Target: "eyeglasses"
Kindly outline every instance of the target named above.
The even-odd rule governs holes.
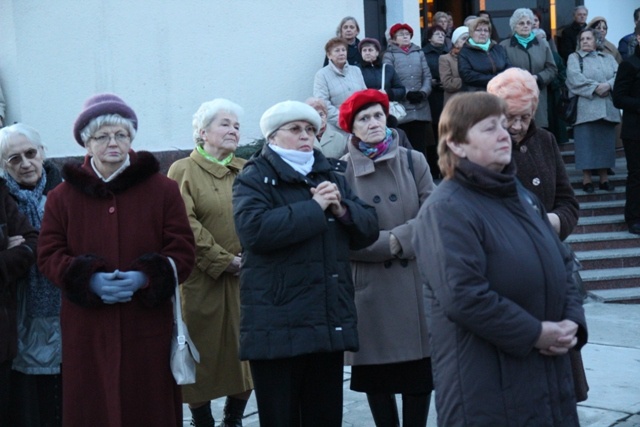
[[[317,135],[316,134],[316,129],[312,126],[307,126],[303,128],[303,127],[299,125],[295,125],[290,128],[280,128],[277,130],[283,130],[291,132],[294,136],[299,136],[304,132],[313,136]]]
[[[126,143],[130,141],[130,136],[122,132],[119,132],[115,134],[104,134],[96,136],[91,138],[99,144],[102,145],[108,143],[112,138],[118,143]]]
[[[475,29],[474,32],[481,33],[490,33],[490,30],[487,28],[478,28],[480,29]]]
[[[532,24],[532,22],[530,21],[521,21],[517,23],[517,26],[531,26]]]
[[[32,148],[20,153],[16,154],[12,156],[5,160],[6,163],[14,167],[19,165],[23,162],[23,158],[30,160],[34,159],[38,155],[38,151],[36,148]]]
[[[402,37],[407,36],[411,36],[411,33],[407,31],[400,31],[396,33],[396,36],[400,36]]]

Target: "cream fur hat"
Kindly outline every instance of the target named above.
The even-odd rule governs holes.
[[[301,102],[288,100],[274,105],[264,112],[260,120],[260,127],[264,137],[268,139],[274,132],[284,124],[299,120],[306,121],[312,125],[316,130],[320,129],[322,122],[320,117],[316,110],[308,104]]]

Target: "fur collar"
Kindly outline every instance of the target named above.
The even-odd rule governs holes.
[[[90,163],[90,157],[86,156],[83,164],[77,163],[68,163],[64,165],[62,172],[64,180],[81,192],[91,197],[100,198],[109,198],[111,194],[116,194],[121,193],[142,182],[159,172],[159,164],[157,160],[151,153],[144,151],[137,152],[129,151],[131,165],[128,167],[112,181],[108,182],[104,182],[95,175]]]

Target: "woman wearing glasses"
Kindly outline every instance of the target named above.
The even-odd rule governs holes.
[[[11,386],[11,425],[34,425],[61,426],[61,378],[60,373],[61,357],[60,309],[61,299],[60,290],[44,277],[34,264],[28,273],[18,282],[17,295],[18,353],[12,363]],[[62,181],[58,169],[50,162],[45,160],[45,151],[38,132],[30,126],[19,123],[0,130],[0,152],[3,160],[0,164],[9,192],[16,202],[20,211],[25,215],[36,230],[40,229],[47,194]]]
[[[469,23],[469,38],[458,55],[458,66],[459,72],[463,85],[463,91],[486,91],[487,83],[498,74],[511,66],[506,52],[503,46],[490,39],[491,31],[491,24],[489,18],[479,17]]]
[[[148,152],[130,150],[138,125],[136,114],[121,98],[111,94],[100,94],[87,99],[74,125],[74,137],[88,151],[83,164],[69,163],[62,170],[64,182],[49,192],[38,245],[38,266],[44,275],[62,290],[61,323],[65,372],[63,379],[63,422],[65,426],[132,426],[137,425],[182,426],[182,402],[180,390],[168,368],[173,320],[171,297],[175,290],[174,273],[169,257],[175,262],[179,281],[187,280],[194,263],[194,240],[183,201],[176,182],[160,174],[158,161]]]
[[[240,358],[250,362],[261,427],[318,426],[341,427],[342,418],[343,354],[345,350],[356,351],[358,346],[354,292],[349,263],[349,251],[366,247],[378,238],[376,211],[358,199],[320,151],[313,148],[316,133],[321,124],[320,117],[314,108],[302,102],[286,101],[274,105],[263,114],[259,125],[267,142],[259,154],[248,161],[234,183],[233,202],[235,226],[243,249],[240,274],[241,290]]]

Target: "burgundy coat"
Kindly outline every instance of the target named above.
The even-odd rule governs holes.
[[[194,265],[194,241],[183,201],[175,182],[158,173],[159,165],[151,153],[130,153],[132,164],[108,184],[97,178],[87,157],[84,164],[67,164],[63,169],[64,182],[49,193],[42,224],[38,250],[38,265],[42,272],[63,291],[61,318],[63,349],[63,422],[64,426],[125,427],[138,425],[159,426],[182,426],[182,409],[180,389],[174,381],[169,366],[170,341],[172,330],[172,305],[170,299],[174,291],[174,281],[172,269],[166,257],[170,257],[175,261],[181,282],[188,277]],[[149,285],[135,293],[133,299],[128,303],[106,304],[88,288],[92,273],[116,270],[142,270],[149,278]]]
[[[14,358],[17,351],[16,300],[16,286],[18,279],[28,274],[29,269],[35,261],[35,251],[38,232],[30,224],[28,218],[19,211],[5,184],[4,180],[0,179],[0,362],[4,362]],[[8,237],[19,235],[25,237],[25,243],[8,250]]]

